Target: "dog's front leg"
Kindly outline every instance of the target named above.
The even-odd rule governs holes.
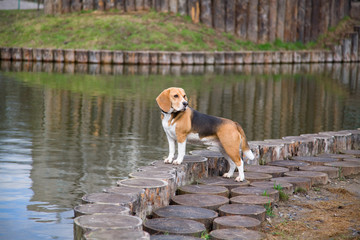
[[[184,158],[186,150],[186,139],[183,143],[178,142],[178,155],[177,159],[172,163],[175,164],[181,164]]]
[[[172,137],[167,134],[167,136],[169,147],[169,153],[168,157],[164,160],[164,163],[172,163],[173,161],[173,160],[175,153],[175,141]]]

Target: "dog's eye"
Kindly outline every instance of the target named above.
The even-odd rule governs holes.
[[[183,98],[186,98],[186,95],[184,95]]]
[[[174,94],[174,98],[178,98],[178,97],[177,93],[175,96]]]

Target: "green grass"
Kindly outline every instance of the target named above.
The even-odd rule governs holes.
[[[289,198],[288,194],[287,194],[283,191],[283,187],[279,184],[276,185],[276,183],[274,183],[274,188],[276,191],[277,189],[279,193],[279,197],[280,201],[287,201]]]
[[[84,11],[56,16],[44,15],[42,11],[30,10],[0,10],[0,17],[1,21],[0,28],[0,46],[7,47],[57,48],[68,49],[74,48],[79,49],[106,50],[157,50],[180,51],[206,51],[271,50],[293,50],[306,49],[312,46],[299,43],[287,43],[277,40],[273,43],[257,44],[240,40],[236,35],[217,31],[202,24],[193,24],[190,17],[164,13],[159,13],[152,11],[144,13],[128,14],[122,14],[114,10],[109,12]]]

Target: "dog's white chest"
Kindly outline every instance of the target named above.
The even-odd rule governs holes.
[[[169,125],[169,121],[171,117],[171,114],[164,114],[164,118],[162,120],[162,125],[164,130],[167,135],[168,136],[174,139],[176,139],[176,134],[175,130],[176,126],[176,123],[172,124],[171,125],[171,121]]]

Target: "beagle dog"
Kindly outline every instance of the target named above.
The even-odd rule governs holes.
[[[198,141],[217,146],[229,163],[230,167],[229,172],[225,173],[223,177],[231,178],[237,166],[240,175],[234,181],[244,181],[244,164],[240,154],[240,148],[247,158],[253,160],[254,156],[248,145],[245,134],[241,126],[237,123],[231,120],[203,114],[193,109],[188,106],[188,100],[184,90],[181,88],[167,88],[155,99],[162,112],[161,118],[163,127],[167,137],[169,145],[169,154],[164,163],[181,164],[185,155],[186,145],[187,140],[192,141]],[[178,152],[177,159],[173,160],[175,153],[175,141],[178,145]]]

